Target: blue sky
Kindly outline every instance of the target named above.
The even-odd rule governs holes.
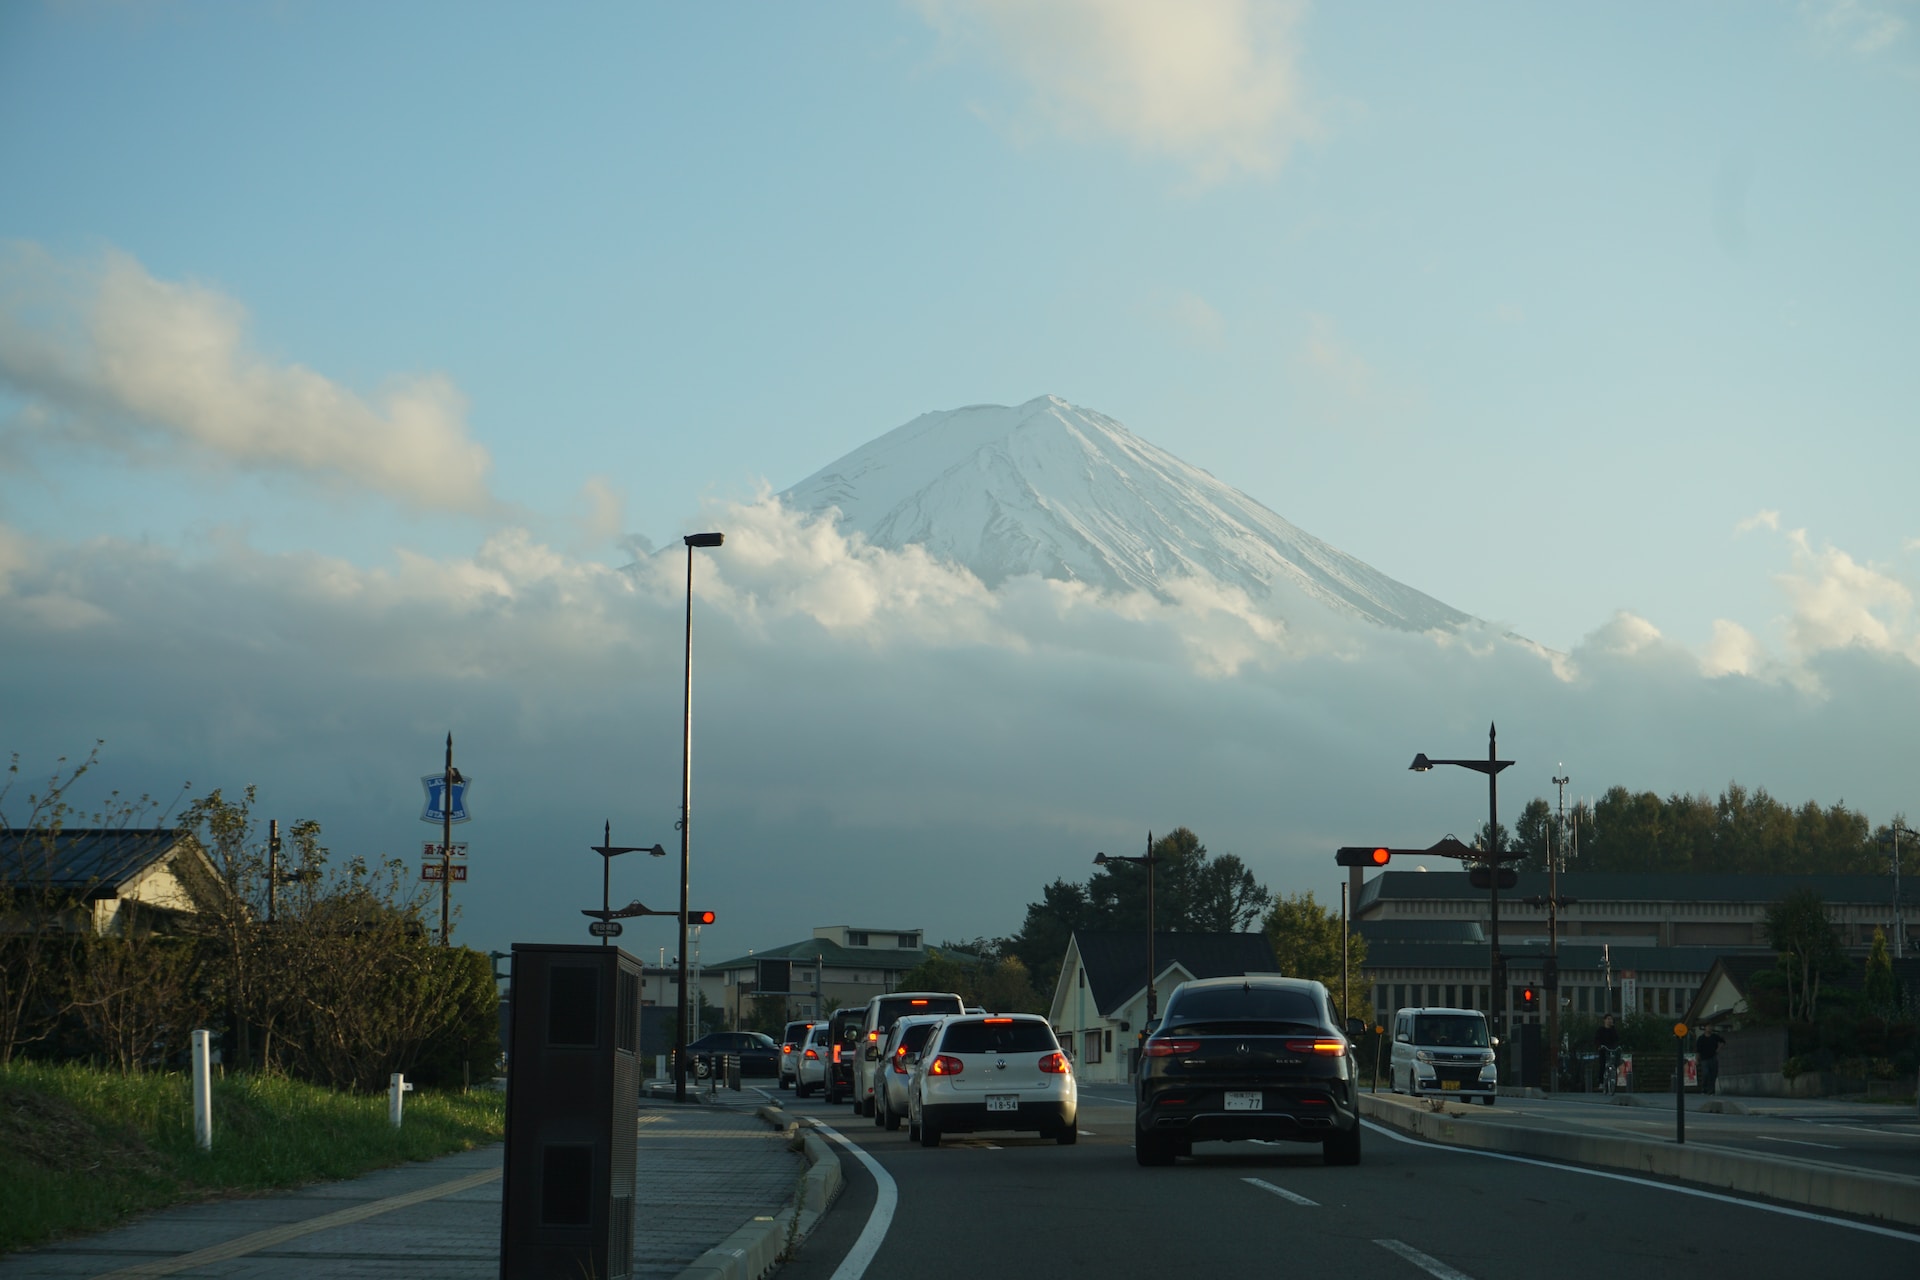
[[[1652,678],[1564,707],[1479,674],[1436,678],[1478,694],[1354,718],[1462,735],[1463,746],[1398,740],[1383,756],[1471,751],[1492,716],[1540,726],[1536,755],[1584,754],[1583,776],[1670,791],[1754,780],[1784,796],[1899,806],[1907,735],[1862,727],[1913,664],[1920,311],[1920,7],[1905,2],[1357,6],[1057,0],[770,6],[20,3],[0,8],[0,565],[12,601],[11,723],[27,763],[104,738],[130,772],[241,785],[235,771],[323,779],[276,795],[371,841],[340,806],[339,757],[362,799],[427,770],[449,715],[418,669],[446,636],[449,687],[543,762],[501,750],[491,777],[534,776],[571,821],[607,807],[566,787],[673,687],[668,565],[639,619],[601,601],[635,546],[668,544],[924,411],[1052,393],[1104,413],[1402,581],[1560,652],[1658,652],[1716,705],[1744,689],[1790,742],[1845,744],[1794,753],[1626,719],[1596,744],[1621,705],[1696,707]],[[749,571],[716,562],[716,602],[741,664],[713,715],[764,740],[769,706],[868,742],[901,704],[873,696],[870,721],[810,704],[764,651],[769,606]],[[970,813],[1006,782],[955,756],[890,784],[914,813]],[[1203,819],[1034,798],[1028,818],[1076,832]],[[241,686],[238,669],[280,691],[307,681],[335,730],[291,732],[296,705]],[[980,655],[920,649],[907,701]],[[829,775],[781,813],[846,823]],[[601,704],[612,672],[668,681],[619,713]],[[932,933],[1011,930],[986,897]],[[1273,820],[1247,814],[1215,846],[1251,855]],[[1294,721],[1305,745],[1347,733],[1337,707]],[[1305,848],[1339,825],[1339,807],[1297,825]],[[750,823],[753,842],[786,843],[771,809]],[[771,750],[755,803],[789,784]],[[872,838],[882,868],[916,821]],[[108,700],[102,666],[146,675]],[[1307,884],[1288,851],[1268,878]],[[841,654],[807,679],[865,670]],[[823,628],[857,650],[896,643]]]

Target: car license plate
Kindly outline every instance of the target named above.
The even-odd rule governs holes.
[[[986,1099],[986,1109],[990,1112],[1007,1112],[1018,1111],[1018,1095],[988,1095]]]
[[[1441,1087],[1443,1091],[1456,1091],[1460,1089],[1460,1082],[1456,1080],[1445,1080],[1441,1082]]]
[[[1257,1090],[1244,1092],[1230,1091],[1225,1094],[1225,1110],[1255,1111],[1263,1109],[1263,1094]]]

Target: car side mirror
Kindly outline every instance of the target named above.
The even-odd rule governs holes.
[[[1356,1016],[1350,1016],[1346,1021],[1346,1033],[1349,1039],[1356,1042],[1364,1038],[1367,1032],[1367,1024],[1361,1019]]]
[[[1498,1037],[1490,1037],[1490,1045],[1496,1047],[1501,1044],[1501,1039]]]
[[[1395,1035],[1396,1042],[1401,1043],[1411,1043],[1410,1035],[1403,1033]]]
[[[865,1059],[868,1061],[877,1061],[879,1057],[879,1052],[878,1048],[870,1044],[865,1050]]]

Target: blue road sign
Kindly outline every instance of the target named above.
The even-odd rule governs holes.
[[[455,770],[456,779],[452,786],[452,810],[450,818],[443,806],[446,788],[444,775],[429,775],[420,779],[426,794],[426,802],[421,821],[439,824],[448,821],[457,824],[469,821],[471,816],[466,807],[466,798],[472,784],[472,778]]]

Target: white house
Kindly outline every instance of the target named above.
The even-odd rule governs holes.
[[[1120,1083],[1130,1079],[1146,1026],[1148,952],[1146,934],[1076,931],[1070,940],[1050,1006],[1049,1019],[1068,1054],[1074,1058],[1080,1079],[1093,1083]],[[1158,933],[1154,935],[1154,988],[1157,1008],[1164,1009],[1168,995],[1182,980],[1276,972],[1275,956],[1265,937],[1258,933]]]

